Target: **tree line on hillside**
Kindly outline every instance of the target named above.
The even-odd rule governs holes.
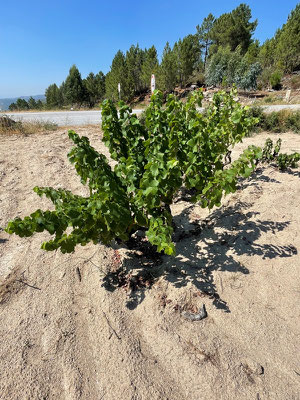
[[[227,87],[234,85],[244,90],[256,90],[258,83],[262,88],[270,85],[274,88],[279,88],[282,75],[300,69],[300,2],[290,14],[286,23],[276,33],[273,38],[267,40],[261,45],[252,37],[257,26],[257,20],[251,22],[252,16],[250,7],[242,2],[237,8],[216,18],[210,13],[196,29],[196,33],[190,34],[179,40],[172,46],[167,42],[163,51],[161,62],[159,62],[156,48],[142,49],[138,45],[132,45],[124,54],[120,49],[114,57],[109,72],[105,75],[101,70],[98,74],[90,73],[84,80],[75,64],[70,69],[69,74],[63,83],[58,87],[55,83],[50,85],[45,91],[46,101],[44,107],[48,109],[58,108],[75,105],[80,107],[84,106],[92,108],[106,98],[116,101],[119,97],[118,88],[119,82],[121,87],[120,97],[125,101],[130,103],[136,95],[149,91],[151,74],[156,74],[156,87],[165,92],[172,92],[178,85],[182,88],[193,83],[206,86]]]
[[[26,100],[22,98],[18,98],[16,102],[9,105],[9,109],[10,111],[29,110],[42,110],[45,108],[45,104],[40,100],[36,101],[33,97],[30,97],[27,102]]]

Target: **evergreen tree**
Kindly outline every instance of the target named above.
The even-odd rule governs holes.
[[[74,65],[69,69],[69,74],[65,80],[64,91],[66,102],[71,105],[77,104],[80,106],[84,101],[85,97],[85,93],[84,86],[82,80],[81,75],[76,65]]]
[[[16,111],[17,109],[17,107],[16,102],[15,104],[14,102],[9,105],[9,110],[12,111]]]
[[[28,110],[29,108],[28,104],[26,100],[21,98],[18,98],[16,102],[17,111],[18,110]]]
[[[258,60],[260,51],[260,47],[259,42],[257,39],[250,44],[246,53],[245,56],[244,56],[248,63],[248,64],[252,64],[259,61]]]
[[[210,13],[203,21],[200,27],[198,24],[196,28],[197,29],[197,33],[200,47],[203,53],[204,67],[205,68],[210,47],[213,42],[212,33],[212,29],[215,21],[215,17]]]
[[[118,85],[120,82],[121,88],[121,98],[126,101],[128,97],[127,82],[127,66],[125,61],[125,57],[123,52],[119,50],[116,54],[112,62],[111,68],[106,76],[105,83],[106,93],[106,97],[113,100],[113,101],[117,101],[119,97],[118,90]]]
[[[219,86],[225,83],[229,85],[231,84],[235,73],[236,66],[234,66],[234,60],[230,60],[231,58],[231,52],[229,47],[220,47],[216,53],[212,56],[207,64],[205,74],[205,78],[207,86]],[[230,63],[230,69],[227,68]],[[239,52],[236,53],[239,54]]]
[[[243,54],[245,54],[252,41],[252,35],[257,25],[257,20],[250,22],[252,16],[250,7],[243,3],[230,13],[223,14],[215,20],[211,32],[211,37],[214,43],[211,47],[212,53],[215,53],[220,46],[229,46],[231,51],[234,51],[239,45]]]
[[[278,33],[275,53],[275,57],[276,67],[288,73],[298,69],[300,69],[300,3],[298,3],[294,10],[290,14],[286,23]]]
[[[50,85],[49,86],[45,91],[46,101],[46,105],[48,109],[53,109],[58,108],[62,106],[62,99],[60,90],[55,83]]]
[[[32,97],[30,97],[28,101],[28,105],[29,109],[37,109],[37,105],[36,100]]]
[[[105,95],[105,81],[106,77],[102,71],[99,71],[97,75],[95,76],[96,80],[97,89],[98,93],[98,101],[102,101],[104,99]]]
[[[36,103],[36,109],[38,110],[42,110],[44,107],[44,103],[39,99]]]
[[[141,76],[143,61],[144,63],[145,54],[143,50],[139,48],[138,43],[137,46],[132,45],[126,53],[125,59],[127,72],[127,80],[126,84],[127,90],[127,97],[130,101],[134,95],[140,93],[143,87],[142,82],[142,76]]]
[[[94,107],[98,99],[98,94],[96,82],[96,78],[94,74],[94,73],[91,72],[83,81],[83,84],[85,88],[86,94],[86,100],[90,108]]]
[[[240,46],[243,54],[245,54],[253,40],[252,41],[252,36],[257,26],[257,20],[250,22],[252,15],[250,7],[242,2],[237,8],[232,11],[232,15],[234,23],[234,27],[231,38],[232,43],[231,47],[233,51],[237,46]]]
[[[249,66],[246,59],[244,58],[243,58],[237,67],[235,74],[235,82],[236,86],[244,90],[256,90],[257,86],[257,79],[259,75],[261,72],[261,66],[258,62],[254,63]]]
[[[170,46],[168,42],[167,42],[164,49],[163,53],[162,60],[159,70],[158,81],[158,86],[163,90],[169,92],[173,91],[176,85],[177,69],[177,64],[175,55]]]
[[[60,101],[62,106],[66,106],[68,102],[67,101],[66,96],[65,85],[65,81],[63,81],[60,86],[59,89],[59,95]]]
[[[273,38],[265,41],[263,45],[261,46],[259,50],[258,59],[264,69],[267,68],[272,67],[274,64],[274,50],[276,46],[275,38]]]
[[[105,76],[101,70],[96,76],[95,74],[91,72],[83,82],[85,88],[86,94],[86,100],[90,108],[94,107],[96,103],[102,101],[104,97],[105,91]]]
[[[158,63],[157,51],[154,45],[148,49],[145,49],[144,56],[144,63],[142,64],[141,71],[141,81],[143,90],[149,89],[151,84],[151,78],[152,74],[156,74],[157,73],[159,64]]]
[[[173,50],[174,55],[176,60],[177,72],[177,81],[182,87],[186,85],[191,77],[199,62],[200,56],[200,48],[198,38],[196,35],[189,35],[175,43]]]

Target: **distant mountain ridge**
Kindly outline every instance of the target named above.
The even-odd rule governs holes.
[[[0,101],[0,110],[8,110],[10,104],[16,102],[18,98],[21,98],[26,100],[26,101],[31,97],[32,97],[36,100],[40,100],[43,101],[45,100],[45,96],[43,95],[33,95],[31,96],[21,96],[13,98],[1,98]]]

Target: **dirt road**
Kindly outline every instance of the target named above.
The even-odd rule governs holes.
[[[95,125],[100,125],[101,121],[101,110],[83,111],[70,111],[48,112],[29,112],[7,113],[6,114],[16,121],[33,122],[41,122],[46,123],[48,122],[57,124],[59,126],[72,126]],[[138,114],[142,112],[141,108],[133,111]]]
[[[57,124],[59,126],[72,126],[95,125],[100,125],[101,121],[101,110],[97,111],[71,111],[49,112],[29,112],[9,113],[5,114],[8,115],[12,118],[17,121],[32,122],[49,122]],[[300,110],[300,104],[296,104],[292,105],[278,105],[262,106],[263,109],[268,113],[285,109],[291,110],[293,111]],[[144,110],[140,109],[132,110],[137,114],[139,114]]]

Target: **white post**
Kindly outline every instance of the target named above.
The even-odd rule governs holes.
[[[121,85],[122,84],[118,83],[118,89],[119,95],[119,99],[121,99]]]
[[[155,76],[156,75],[152,74],[151,81],[151,93],[152,95],[155,89]]]

